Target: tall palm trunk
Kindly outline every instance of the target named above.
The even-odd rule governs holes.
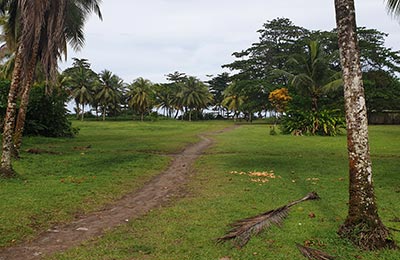
[[[103,120],[104,122],[106,118],[106,108],[104,105],[103,112],[103,116],[102,114]]]
[[[16,102],[20,84],[21,85],[23,60],[22,53],[24,53],[25,44],[20,44],[17,50],[12,78],[12,80],[8,97],[6,115],[5,115],[3,132],[2,149],[2,153],[0,165],[0,174],[4,177],[11,177],[15,176],[11,161],[12,157],[13,147],[13,137],[14,125],[16,117],[16,112],[17,106]]]
[[[375,200],[372,176],[372,171],[368,139],[368,126],[365,100],[360,61],[360,55],[356,32],[356,26],[354,0],[335,0],[336,17],[338,32],[338,40],[340,51],[340,57],[343,73],[345,105],[347,129],[347,140],[349,163],[349,176],[350,180],[349,189],[349,206],[347,219],[338,231],[341,236],[349,239],[356,245],[363,249],[372,250],[378,249],[390,246],[394,246],[394,242],[390,242],[388,229],[384,226],[379,217]]]
[[[86,104],[82,103],[82,107],[81,111],[82,109],[81,114],[81,121],[85,120],[84,119],[84,112],[85,114],[84,109],[84,105]]]
[[[39,39],[39,33],[37,33],[35,39],[34,48],[33,46],[32,55],[28,69],[28,73],[25,81],[23,91],[21,97],[21,101],[18,113],[18,115],[14,132],[14,144],[15,154],[18,156],[20,148],[22,143],[22,139],[25,123],[27,109],[29,102],[29,97],[30,91],[32,87],[37,61],[37,57],[39,46],[40,37]]]

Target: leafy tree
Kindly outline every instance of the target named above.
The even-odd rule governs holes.
[[[287,59],[293,54],[301,50],[301,45],[296,45],[297,41],[307,35],[308,31],[301,27],[294,25],[288,18],[277,18],[264,24],[262,29],[258,30],[258,33],[260,33],[259,42],[253,43],[251,47],[240,52],[233,53],[233,55],[237,60],[230,64],[222,66],[239,72],[233,76],[236,79],[243,79],[247,80],[258,79],[269,79],[277,84],[281,84],[285,83],[285,78],[271,78],[270,72],[275,69],[285,69]]]
[[[269,95],[268,99],[277,112],[282,113],[286,111],[288,104],[289,101],[293,99],[289,96],[289,92],[287,88],[279,88],[269,93]]]
[[[224,98],[224,92],[228,86],[230,84],[231,80],[229,76],[229,73],[224,72],[224,73],[218,75],[207,82],[209,84],[210,92],[212,93],[214,101],[215,108],[218,112],[218,116],[222,114],[223,110],[222,102]]]
[[[67,118],[67,110],[65,105],[68,98],[68,95],[63,88],[54,88],[51,93],[48,93],[45,83],[37,84],[32,88],[30,98],[30,105],[27,112],[26,124],[24,130],[24,135],[39,135],[49,137],[73,137],[78,131],[77,129],[73,128]],[[10,85],[10,81],[0,81],[0,117],[4,117],[7,105],[7,96]]]
[[[400,51],[393,51],[392,49],[385,46],[385,38],[389,35],[374,29],[368,29],[364,27],[358,27],[357,30],[359,45],[361,52],[360,60],[363,72],[374,70],[386,70],[392,72],[390,73],[400,72]]]
[[[388,72],[383,70],[372,71],[364,72],[363,75],[365,89],[366,103],[368,115],[372,112],[381,112],[385,110],[400,110],[400,82],[398,78],[392,75]]]
[[[388,230],[384,225],[379,217],[374,192],[372,177],[372,170],[368,138],[368,126],[360,58],[360,53],[357,39],[354,0],[335,0],[335,5],[339,47],[343,74],[344,90],[348,146],[350,187],[349,188],[349,206],[348,215],[345,222],[339,229],[339,234],[343,237],[348,239],[361,248],[371,250],[389,247],[395,247],[394,241],[390,239],[390,235]]]
[[[129,101],[129,106],[133,108],[136,111],[140,113],[142,122],[144,119],[144,114],[149,111],[153,108],[154,100],[153,83],[149,80],[142,78],[137,78],[132,84],[128,85],[128,90],[127,94]]]
[[[29,135],[39,135],[49,137],[72,137],[78,133],[78,129],[72,127],[71,122],[68,121],[67,116],[66,102],[68,98],[67,94],[63,89],[57,88],[52,91],[51,94],[46,92],[46,86],[42,84],[33,87],[30,96],[30,105],[28,108],[26,119],[26,125],[24,134]]]
[[[186,73],[183,73],[176,71],[175,72],[167,74],[166,77],[167,81],[170,81],[176,83],[181,83],[185,80],[187,79]]]

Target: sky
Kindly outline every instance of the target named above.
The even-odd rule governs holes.
[[[334,0],[279,0],[152,0],[138,1],[132,0],[103,0],[102,6],[103,22],[93,15],[89,18],[85,27],[85,46],[79,51],[69,50],[67,61],[60,64],[61,71],[72,65],[71,57],[88,59],[94,71],[99,72],[106,69],[121,77],[128,84],[140,76],[157,83],[165,82],[165,75],[177,71],[206,80],[208,75],[216,75],[228,70],[222,69],[221,65],[230,63],[234,61],[232,53],[246,49],[259,40],[257,31],[264,23],[279,17],[289,18],[294,24],[312,30],[332,30],[335,26]],[[355,0],[357,25],[375,29],[390,34],[386,41],[386,46],[400,51],[400,23],[387,14],[385,7],[384,0]]]

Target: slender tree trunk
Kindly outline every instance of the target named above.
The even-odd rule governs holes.
[[[145,121],[144,120],[144,113],[142,111],[141,116],[141,122]]]
[[[106,115],[106,109],[104,106],[103,111],[103,113],[102,118],[103,116],[103,121],[105,121]]]
[[[336,17],[338,32],[338,40],[340,52],[340,57],[343,74],[345,105],[347,129],[347,136],[349,164],[349,176],[350,180],[349,189],[349,206],[347,219],[338,232],[341,236],[350,240],[357,246],[363,249],[370,250],[380,249],[386,247],[395,247],[394,241],[389,239],[390,235],[388,229],[384,226],[379,217],[375,200],[372,176],[372,170],[369,147],[368,136],[368,126],[365,100],[360,61],[360,55],[356,32],[356,26],[354,0],[335,0]]]
[[[80,103],[76,100],[75,99],[76,107],[76,119],[79,120],[80,116]]]
[[[16,175],[12,167],[12,163],[11,161],[12,157],[13,145],[13,134],[16,115],[17,104],[16,104],[19,87],[21,82],[22,70],[22,63],[23,63],[21,54],[24,50],[23,44],[21,44],[18,49],[16,54],[14,67],[10,89],[8,97],[6,115],[5,115],[3,132],[2,149],[2,155],[0,165],[0,172],[1,176],[6,177],[12,177]]]
[[[26,115],[29,102],[30,91],[32,87],[36,68],[37,60],[37,55],[39,47],[39,32],[37,32],[37,36],[35,39],[35,43],[32,52],[32,56],[29,65],[27,77],[25,77],[24,86],[21,97],[21,101],[18,113],[18,115],[14,132],[14,152],[16,157],[18,157],[20,148],[21,147],[23,134],[25,123]]]
[[[177,119],[179,111],[179,109],[177,109],[175,114],[174,119]]]
[[[81,116],[81,121],[85,120],[84,119],[84,103],[82,103],[82,107]]]

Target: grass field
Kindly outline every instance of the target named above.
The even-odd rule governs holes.
[[[22,159],[14,163],[15,169],[20,175],[16,180],[0,180],[0,247],[6,246],[31,238],[39,232],[46,230],[55,223],[66,222],[81,214],[94,210],[126,193],[139,187],[150,178],[164,169],[171,159],[168,154],[178,152],[189,143],[196,142],[198,133],[224,128],[227,124],[215,123],[192,123],[168,121],[148,123],[134,122],[82,122],[75,121],[74,125],[81,129],[80,133],[76,138],[68,139],[62,139],[33,137],[24,139]],[[31,154],[23,151],[34,148],[59,154]]]
[[[338,238],[336,231],[347,215],[347,169],[346,140],[345,136],[331,137],[318,137],[270,136],[268,125],[244,125],[238,129],[217,136],[217,145],[210,149],[197,163],[198,173],[190,185],[190,196],[177,202],[174,206],[154,211],[148,215],[114,231],[110,232],[98,241],[89,242],[83,246],[53,257],[50,259],[222,259],[226,257],[237,260],[250,259],[304,259],[296,249],[295,243],[306,244],[343,259],[400,259],[400,251],[360,252],[348,243]],[[400,230],[400,223],[389,221],[400,215],[398,200],[400,192],[400,126],[372,126],[370,130],[372,155],[376,188],[376,193],[381,216],[386,225]],[[254,238],[241,250],[234,248],[231,243],[215,244],[215,238],[222,236],[232,221],[251,216],[281,206],[292,200],[300,198],[310,191],[316,191],[322,199],[318,201],[305,202],[301,205],[294,207],[281,229],[273,228]],[[247,175],[231,174],[235,172],[256,172],[273,171],[276,178],[264,183],[255,181]],[[394,238],[400,243],[400,234],[394,231]],[[309,218],[310,213],[315,214],[315,218]]]
[[[306,244],[343,259],[400,259],[400,251],[360,252],[335,234],[347,214],[347,169],[346,136],[320,137],[270,136],[267,124],[242,125],[235,130],[215,136],[217,142],[196,164],[197,173],[188,186],[189,196],[176,202],[170,207],[154,210],[149,214],[113,231],[108,232],[104,237],[50,258],[55,259],[180,259],[230,259],[234,260],[257,259],[304,259],[296,249],[295,243]],[[0,228],[2,245],[9,245],[13,239],[19,240],[31,237],[39,230],[46,229],[51,223],[70,220],[75,214],[89,211],[120,196],[125,192],[139,186],[146,180],[167,165],[169,158],[163,155],[180,150],[186,144],[197,140],[196,133],[227,127],[227,123],[216,122],[206,123],[158,122],[152,123],[106,122],[79,123],[82,132],[77,139],[59,139],[32,138],[25,141],[25,148],[34,147],[61,152],[62,155],[37,155],[23,154],[23,159],[15,164],[22,177],[16,180],[0,182]],[[400,126],[370,126],[370,133],[372,158],[377,200],[382,220],[388,227],[400,229],[400,223],[390,221],[400,216],[400,207],[398,203],[400,192]],[[215,244],[215,238],[222,236],[229,228],[228,223],[281,206],[292,200],[302,197],[310,191],[316,191],[322,200],[306,202],[292,209],[282,228],[275,227],[254,238],[241,250],[234,248],[231,243]],[[274,172],[275,178],[268,178],[268,182],[262,182],[245,174],[236,174],[236,172]],[[83,147],[88,145],[93,147],[84,151],[73,149],[77,146]],[[395,240],[400,243],[400,232],[393,232]],[[314,218],[309,217],[310,212],[314,214]]]

